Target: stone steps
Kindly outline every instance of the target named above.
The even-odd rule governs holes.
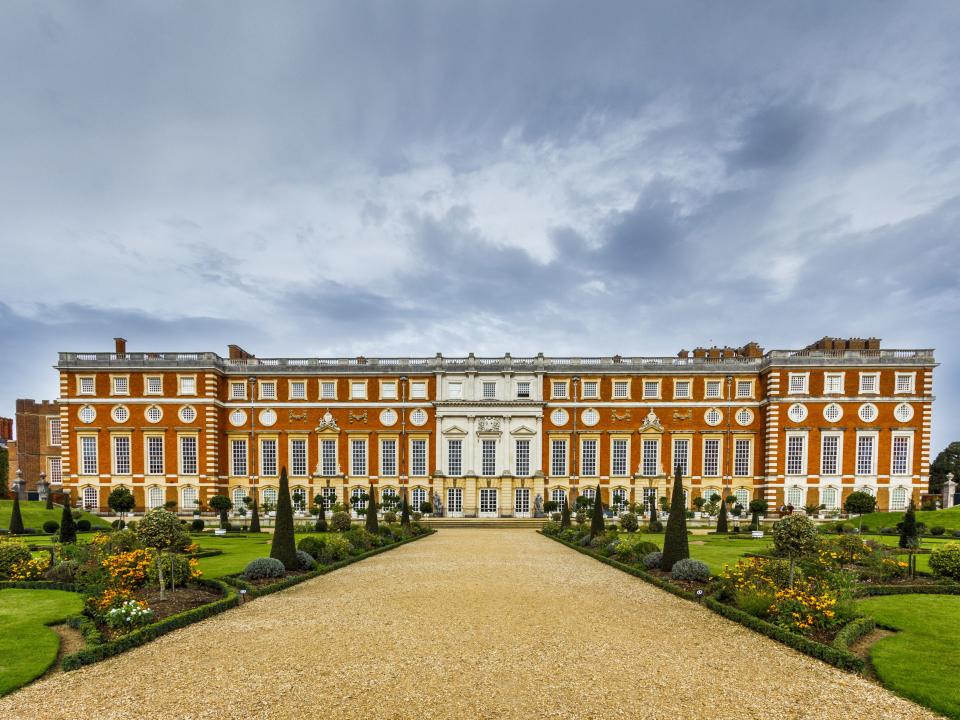
[[[540,529],[547,520],[546,518],[423,518],[420,522],[424,525],[437,529],[450,528],[486,528],[509,529]]]

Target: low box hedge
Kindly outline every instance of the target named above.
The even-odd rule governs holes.
[[[856,597],[865,597],[906,594],[931,594],[960,595],[960,584],[949,583],[937,584],[907,585],[862,585],[857,587],[854,593]]]
[[[27,589],[37,589],[62,590],[72,592],[79,592],[79,589],[72,583],[67,583],[41,580],[23,581],[15,581],[7,580],[5,581],[0,581],[0,589],[16,588]]]
[[[713,611],[754,631],[778,641],[794,649],[843,669],[858,672],[862,671],[864,664],[863,660],[850,652],[832,647],[787,630],[752,615],[736,607],[728,605],[708,596],[704,598],[702,604]],[[640,569],[600,555],[588,548],[583,548],[551,535],[544,535],[575,550],[646,581],[681,598],[696,602],[698,596],[663,578],[655,576]]]
[[[858,640],[865,636],[876,627],[876,623],[874,619],[870,617],[860,617],[852,621],[846,625],[838,632],[833,641],[832,646],[839,651],[850,652],[850,647]]]

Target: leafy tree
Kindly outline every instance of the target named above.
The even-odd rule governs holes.
[[[591,523],[590,536],[591,538],[604,532],[604,521],[603,506],[600,487],[598,484],[593,504],[593,510],[591,518]],[[569,526],[569,513],[567,516],[567,526]],[[565,507],[566,510],[566,502]]]
[[[672,492],[671,507],[677,510],[670,513],[666,528],[660,566],[661,570],[670,571],[675,563],[680,560],[689,558],[689,548],[686,523],[686,513],[684,507],[684,498],[681,467],[677,465],[675,469],[674,483]]]
[[[953,473],[955,482],[960,483],[960,441],[954,441],[939,453],[929,469],[930,484],[929,489],[931,493],[940,494],[949,473]]]
[[[727,503],[721,503],[716,530],[718,534],[728,534],[728,518]]]
[[[899,540],[899,547],[905,549],[909,550],[908,560],[910,577],[913,578],[915,574],[915,550],[919,548],[920,544],[920,530],[916,518],[914,502],[911,500],[901,522],[898,527],[900,533]]]
[[[10,522],[9,533],[12,535],[21,535],[25,533],[25,530],[20,507],[19,499],[19,495],[15,493],[13,501],[12,514]]]
[[[319,494],[314,497],[314,502],[316,509],[317,519],[315,525],[315,530],[318,532],[327,532],[328,528],[326,517],[326,512],[324,504],[324,499],[322,494]]]
[[[61,544],[75,543],[77,538],[77,527],[70,506],[68,495],[64,500],[60,524],[59,536],[59,540]]]
[[[569,503],[565,503],[561,512],[561,529],[565,529],[571,527],[571,514],[569,506]]]
[[[410,509],[407,492],[405,489],[403,497],[401,513],[401,527],[410,527]]]
[[[751,530],[756,531],[760,531],[760,517],[766,514],[767,510],[767,503],[765,500],[757,498],[750,501],[748,508],[751,514]]]
[[[107,502],[109,508],[115,512],[120,516],[120,527],[122,528],[125,524],[124,519],[126,514],[135,508],[135,500],[133,494],[127,486],[123,485],[119,485],[110,492]]]
[[[703,508],[706,503],[706,499],[701,496],[697,496],[699,497],[694,498],[692,502],[694,506],[698,512],[702,512]]]
[[[284,465],[281,470],[278,495],[275,525],[271,548],[270,557],[282,562],[287,571],[292,571],[298,569],[299,565],[296,553],[292,502],[290,496],[287,470]]]
[[[366,530],[371,533],[376,534],[378,530],[377,506],[372,485],[368,494],[365,523]]]
[[[812,520],[804,515],[792,514],[781,519],[773,527],[772,532],[774,548],[778,554],[789,558],[789,587],[793,586],[795,563],[797,559],[815,552],[819,546],[819,540],[816,527]]]
[[[209,506],[219,513],[220,528],[226,529],[228,525],[228,511],[233,508],[233,502],[225,495],[218,494],[211,497],[208,501]]]
[[[873,495],[860,491],[854,491],[846,499],[844,503],[844,509],[849,514],[857,514],[860,518],[859,531],[862,532],[862,515],[871,513],[875,510],[876,504],[876,500]]]
[[[260,533],[261,529],[257,499],[254,496],[251,503],[251,522],[249,531],[252,533]]]
[[[165,550],[185,546],[189,541],[185,531],[175,514],[161,508],[157,508],[146,513],[136,527],[136,535],[145,547],[156,549],[157,570],[160,589],[160,600],[164,598],[164,580],[162,555]],[[174,561],[171,557],[171,566]]]

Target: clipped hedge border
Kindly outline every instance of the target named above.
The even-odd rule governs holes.
[[[712,597],[704,596],[702,604],[718,614],[807,655],[821,660],[842,669],[858,672],[864,669],[864,660],[846,650],[840,650],[789,631],[752,615],[738,608],[722,603]],[[604,563],[642,579],[664,590],[684,599],[697,602],[696,595],[662,578],[657,577],[639,569],[597,554],[587,548],[583,548],[551,535],[545,536]]]
[[[876,621],[871,617],[860,617],[852,621],[845,626],[838,632],[833,641],[832,646],[839,651],[850,652],[850,646],[876,628]]]
[[[61,666],[64,671],[74,670],[86,665],[92,664],[142,645],[160,636],[225,611],[240,604],[240,597],[236,589],[218,580],[200,578],[195,583],[217,590],[224,594],[222,598],[195,608],[172,615],[157,622],[141,627],[111,641],[95,644],[64,657]]]
[[[857,588],[854,595],[861,598],[866,597],[907,594],[927,594],[960,595],[960,584],[945,584],[903,585],[862,585]]]
[[[27,589],[35,589],[62,590],[72,592],[80,592],[75,584],[52,581],[41,580],[25,581],[16,581],[8,580],[6,581],[0,581],[0,589],[10,589],[14,588]]]
[[[104,640],[103,636],[92,619],[85,615],[77,615],[66,618],[66,624],[70,627],[79,630],[83,636],[86,643],[86,647],[103,644]]]
[[[359,561],[429,536],[437,531],[429,528],[424,533],[399,541],[367,551],[363,553],[319,568],[313,571],[300,575],[285,578],[275,583],[258,587],[248,582],[240,575],[231,575],[225,576],[221,579],[239,589],[245,590],[247,597],[251,599],[275,593]]]
[[[224,554],[222,549],[202,549],[194,553],[187,555],[188,559],[198,559],[217,556]]]

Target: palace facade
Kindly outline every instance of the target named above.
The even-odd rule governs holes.
[[[802,350],[764,350],[752,342],[740,348],[701,348],[672,357],[536,357],[312,358],[258,358],[232,345],[226,358],[210,352],[127,352],[125,341],[117,338],[115,352],[59,353],[62,488],[79,504],[104,512],[110,490],[121,483],[132,488],[139,510],[173,502],[186,513],[216,494],[228,494],[238,505],[246,495],[258,497],[261,505],[275,503],[280,469],[287,467],[294,504],[303,512],[316,495],[347,503],[373,487],[376,494],[409,492],[415,510],[423,501],[437,502],[446,516],[485,517],[531,516],[545,501],[567,502],[600,489],[605,504],[620,507],[668,496],[673,467],[680,465],[689,505],[697,496],[735,495],[742,504],[761,497],[773,512],[784,505],[840,508],[848,493],[863,489],[875,495],[880,509],[901,509],[928,488],[934,351],[881,349],[878,340],[824,338]]]

